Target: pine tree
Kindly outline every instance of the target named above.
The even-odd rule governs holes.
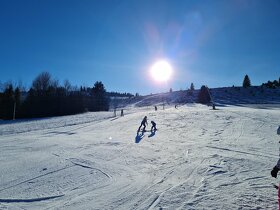
[[[197,102],[199,103],[206,104],[211,102],[211,98],[209,92],[208,87],[207,87],[204,85],[203,85],[200,90],[199,94],[198,95]]]
[[[243,81],[243,87],[246,88],[251,86],[251,82],[248,75],[246,74]]]
[[[106,95],[106,90],[102,82],[97,82],[94,85],[93,89],[92,87],[92,93],[94,98],[93,111],[108,111],[109,107],[109,100],[107,96]]]
[[[192,92],[195,88],[194,89],[194,84],[192,83],[191,82],[190,89]]]

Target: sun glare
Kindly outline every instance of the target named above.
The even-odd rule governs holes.
[[[167,61],[163,60],[159,60],[161,61],[157,61],[151,68],[151,74],[154,79],[159,82],[163,82],[167,81],[170,77],[172,73],[172,68],[170,64]]]

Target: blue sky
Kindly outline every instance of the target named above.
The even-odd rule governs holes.
[[[248,74],[253,85],[258,85],[269,80],[279,79],[280,73],[280,0],[274,0],[104,0],[0,0],[0,82],[12,81],[16,84],[19,80],[29,89],[33,79],[42,71],[47,71],[62,84],[65,79],[78,86],[82,85],[91,86],[97,81],[102,81],[108,91],[114,91],[147,94],[168,91],[170,87],[174,90],[187,89],[192,81],[197,89],[203,84],[210,87],[232,86],[240,86],[245,75]],[[157,83],[150,77],[149,69],[157,59],[165,59],[169,61],[173,68],[172,78],[166,83]]]

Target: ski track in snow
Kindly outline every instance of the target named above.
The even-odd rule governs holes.
[[[46,197],[37,198],[21,199],[0,199],[0,203],[12,203],[27,202],[36,202],[48,200],[58,198],[63,196],[65,195],[60,195],[56,196],[52,196]]]
[[[232,106],[211,110],[207,107],[199,105],[183,105],[176,109],[172,106],[165,105],[165,110],[159,109],[155,112],[153,107],[140,108],[132,107],[127,109],[124,117],[112,117],[112,113],[88,113],[80,115],[5,123],[0,124],[0,209],[275,209],[277,205],[277,194],[271,184],[277,180],[270,178],[270,171],[278,158],[278,143],[279,139],[276,132],[280,117],[280,112],[276,109],[268,109],[262,110],[245,107],[236,107]],[[151,120],[155,121],[159,130],[152,136],[144,135],[140,142],[135,142],[136,131],[144,115],[148,116],[149,129]]]

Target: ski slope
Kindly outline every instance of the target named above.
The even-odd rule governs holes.
[[[280,117],[280,108],[275,107],[267,109],[265,105],[256,107],[224,106],[212,111],[210,107],[194,104],[186,104],[175,109],[174,106],[166,106],[164,111],[160,106],[156,112],[153,106],[126,108],[124,117],[114,117],[112,112],[87,113],[78,115],[40,119],[0,122],[0,209],[127,209],[277,209],[277,192],[270,184],[279,182],[270,176],[270,171],[278,159],[279,137],[276,133]],[[158,130],[154,135],[148,132],[141,136],[136,133],[142,119],[147,114],[149,124],[152,119],[157,123]]]

